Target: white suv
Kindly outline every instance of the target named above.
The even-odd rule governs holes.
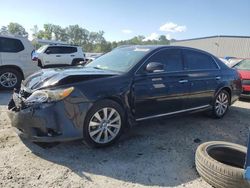
[[[38,66],[42,67],[64,65],[76,65],[85,61],[85,55],[81,47],[68,45],[61,45],[57,44],[59,45],[47,45],[43,46],[36,51],[37,54],[36,54],[38,62]]]
[[[24,37],[12,36],[4,35],[0,35],[0,90],[3,89],[9,89],[18,88],[20,85],[22,80],[24,79],[31,74],[39,70],[39,68],[32,60],[32,54],[34,51],[34,49],[32,45],[28,39]]]

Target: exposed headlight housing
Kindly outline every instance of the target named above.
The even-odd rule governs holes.
[[[58,101],[63,99],[70,95],[73,92],[74,88],[75,87],[70,87],[65,89],[49,90],[38,90],[34,92],[25,100],[24,99],[24,103],[29,104],[39,103],[50,102]]]

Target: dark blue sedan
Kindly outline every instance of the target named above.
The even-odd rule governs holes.
[[[9,105],[9,116],[13,125],[23,135],[34,141],[43,142],[63,141],[83,138],[87,144],[96,147],[106,146],[115,142],[125,130],[136,122],[160,117],[205,110],[209,110],[214,118],[222,118],[226,113],[230,105],[238,99],[242,90],[241,81],[238,72],[229,68],[216,57],[206,52],[191,48],[171,46],[124,46],[116,49],[100,57],[83,67],[47,69],[36,73],[24,80],[20,88],[15,91]]]

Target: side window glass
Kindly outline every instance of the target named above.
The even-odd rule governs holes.
[[[66,51],[68,50],[64,48],[66,47],[56,47],[57,53],[58,54],[63,54],[68,53]]]
[[[48,47],[45,52],[45,53],[52,54],[58,54],[59,52],[59,48],[57,47]]]
[[[11,52],[9,53],[13,52],[11,53],[19,52],[24,50],[24,47],[21,41],[17,39],[7,38],[1,37],[0,40],[0,52]]]
[[[59,47],[59,53],[63,54],[67,54],[74,53],[78,50],[74,47]]]
[[[77,48],[75,47],[69,47],[69,53],[73,53],[77,52]]]
[[[188,70],[209,70],[218,69],[218,67],[211,56],[198,52],[190,50],[184,50],[184,59],[187,66]]]
[[[182,71],[183,69],[182,58],[180,50],[170,49],[166,49],[158,52],[148,59],[145,65],[146,65],[151,62],[156,62],[164,64],[164,66],[165,72],[169,72]]]

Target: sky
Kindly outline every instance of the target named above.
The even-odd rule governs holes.
[[[8,25],[9,22],[16,22],[24,26],[27,32],[32,33],[31,28],[36,24],[41,30],[44,23],[51,23],[64,27],[71,25],[77,24],[90,31],[95,31],[104,30],[106,40],[113,41],[126,40],[138,35],[143,35],[147,38],[144,40],[156,39],[161,35],[166,35],[168,39],[176,39],[178,40],[217,35],[227,35],[250,36],[250,0],[52,0],[44,0],[40,1],[28,0],[0,0],[0,26]]]

